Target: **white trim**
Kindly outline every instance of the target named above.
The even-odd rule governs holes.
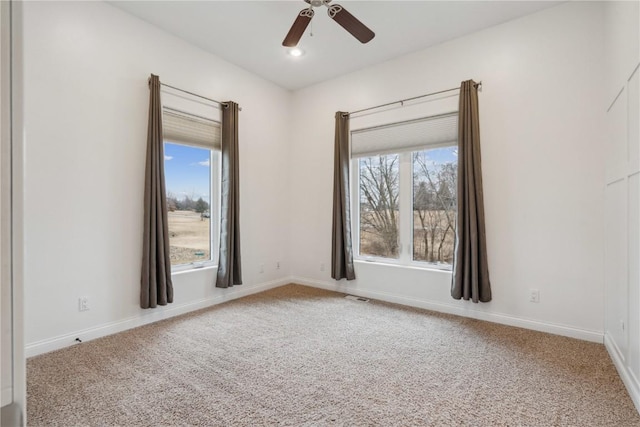
[[[358,258],[354,258],[354,263],[359,264],[372,264],[390,267],[435,272],[443,272],[452,275],[452,266],[448,264],[439,264],[420,261],[413,261],[407,265],[395,262],[389,262],[388,259],[380,258],[364,258],[360,257]]]
[[[196,271],[213,270],[217,270],[218,266],[214,261],[204,261],[206,262],[197,263],[193,262],[188,264],[183,264],[171,267],[171,276],[173,277],[185,274],[186,273],[191,273]]]
[[[26,374],[25,335],[24,331],[25,317],[24,281],[25,271],[25,225],[24,214],[25,160],[26,136],[24,118],[24,15],[23,1],[10,1],[11,15],[11,57],[10,61],[11,73],[11,184],[11,218],[12,240],[11,254],[13,327],[12,331],[13,337],[13,381],[12,385],[13,397],[12,405],[16,406],[22,420],[26,419],[27,398],[26,389]]]
[[[2,316],[0,316],[0,332],[1,336],[0,347],[0,368],[2,372],[1,384],[2,388],[1,397],[1,407],[12,403],[13,371],[13,326],[12,291],[11,228],[11,178],[11,80],[10,76],[11,70],[11,20],[10,13],[12,5],[8,2],[0,2],[0,9],[0,152],[0,281],[1,285],[0,302]]]
[[[609,112],[620,96],[627,87],[628,82],[632,79],[634,75],[640,68],[640,63],[636,64],[631,73],[620,90],[617,93],[611,102],[606,110],[607,114]]]
[[[606,333],[604,337],[604,344],[628,392],[638,412],[640,412],[640,383],[631,370],[626,367],[623,361],[623,358],[619,349],[611,337],[609,333]]]
[[[2,389],[1,394],[1,401],[0,406],[4,407],[5,406],[11,404],[13,400],[13,392],[11,387],[7,387]]]
[[[579,339],[592,342],[603,343],[604,339],[603,332],[593,331],[497,313],[490,313],[458,307],[452,304],[441,303],[383,292],[371,291],[353,288],[343,282],[326,282],[295,276],[291,276],[280,279],[252,286],[241,285],[224,294],[172,307],[162,311],[152,312],[143,316],[126,319],[32,343],[26,345],[26,356],[30,357],[74,345],[76,336],[86,341],[109,335],[218,304],[292,283],[340,292],[388,302],[471,318]]]
[[[619,91],[616,95],[613,100],[610,104],[608,108],[606,109],[606,113],[608,113],[619,98],[626,88],[626,81],[625,84]]]
[[[606,186],[611,186],[625,180],[627,176],[623,176],[619,178],[612,178],[611,181],[609,181],[605,182]]]
[[[625,85],[629,83],[633,78],[635,74],[640,68],[640,62],[638,62],[633,70],[629,76]]]
[[[25,347],[26,357],[30,357],[71,346],[76,344],[75,339],[79,338],[84,342],[155,322],[219,304],[246,296],[282,286],[291,283],[290,278],[285,278],[255,285],[239,285],[219,295],[178,305],[173,305],[163,310],[146,310],[142,315],[85,329],[28,344]]]
[[[336,291],[378,300],[445,313],[512,326],[574,338],[597,343],[603,343],[603,332],[588,330],[518,317],[511,315],[496,313],[491,313],[470,309],[462,308],[455,305],[402,296],[384,292],[371,291],[353,288],[343,282],[327,282],[308,279],[300,277],[291,277],[292,283]]]

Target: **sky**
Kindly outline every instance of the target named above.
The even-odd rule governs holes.
[[[457,147],[453,146],[449,147],[439,148],[428,150],[427,155],[428,159],[437,164],[441,164],[448,163],[457,162]]]
[[[170,143],[166,142],[164,146],[165,166],[165,178],[167,193],[172,193],[176,198],[180,200],[187,196],[195,200],[201,197],[205,201],[210,202],[210,184],[211,180],[210,175],[211,170],[210,163],[210,150],[201,148]]]

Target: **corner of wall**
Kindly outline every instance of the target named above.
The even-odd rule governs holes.
[[[624,384],[638,412],[640,412],[640,382],[633,373],[633,372],[626,368],[622,354],[615,342],[609,333],[606,333],[604,337],[604,344],[612,360],[614,365]]]

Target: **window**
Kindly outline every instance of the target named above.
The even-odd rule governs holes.
[[[422,265],[446,269],[451,268],[455,241],[457,174],[457,112],[444,115],[352,131],[352,165],[354,210],[354,237],[356,258],[372,261]]]
[[[457,146],[412,152],[413,195],[413,231],[412,260],[443,264],[451,264],[453,260],[455,238],[457,178]]]
[[[165,168],[171,265],[179,268],[193,268],[213,264],[217,258],[219,227],[219,151],[220,128],[218,122],[165,107],[163,117]]]
[[[360,225],[359,248],[359,254],[387,258],[398,258],[399,250],[398,228],[399,212],[399,155],[393,154],[368,157],[359,159],[359,221]]]

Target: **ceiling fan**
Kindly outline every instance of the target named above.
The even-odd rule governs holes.
[[[303,0],[311,6],[300,11],[291,28],[285,38],[282,44],[287,47],[295,47],[298,43],[314,15],[313,7],[327,6],[329,16],[363,44],[369,42],[376,34],[341,6],[337,4],[329,5],[332,0]]]

